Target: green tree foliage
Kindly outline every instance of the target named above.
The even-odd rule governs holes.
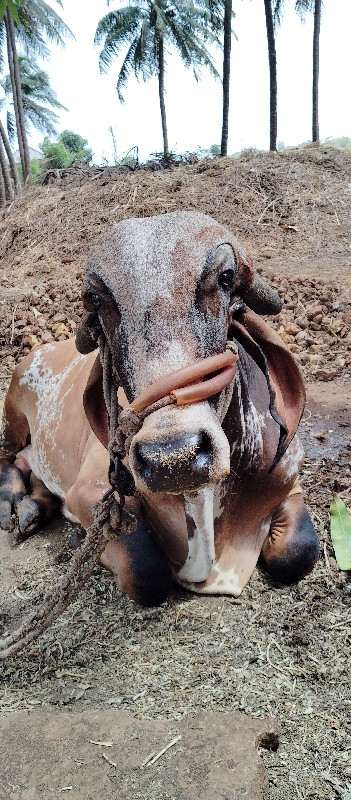
[[[81,158],[86,158],[92,155],[91,149],[87,148],[88,140],[80,136],[80,135],[69,130],[64,130],[60,135],[59,140],[63,142],[68,151]]]
[[[95,35],[95,45],[103,45],[99,58],[100,70],[105,72],[122,50],[125,54],[118,76],[116,88],[119,99],[123,103],[123,91],[131,73],[146,80],[154,76],[158,77],[160,106],[165,158],[169,157],[169,152],[165,102],[165,81],[167,46],[173,48],[177,51],[186,67],[192,66],[196,80],[199,80],[199,69],[204,66],[210,69],[211,73],[218,77],[212,58],[205,44],[206,38],[216,38],[216,34],[211,32],[208,13],[204,7],[204,2],[184,2],[184,0],[134,0],[133,4],[111,12],[100,20]]]
[[[52,142],[47,136],[39,147],[44,156],[43,163],[43,169],[55,169],[68,168],[75,162],[84,160],[89,161],[92,155],[92,150],[86,146],[88,141],[72,131],[65,130],[61,133],[56,142]]]
[[[17,44],[21,45],[27,55],[37,54],[44,58],[49,57],[48,41],[63,45],[65,36],[73,36],[71,32],[56,12],[43,0],[0,0],[0,67],[4,66],[1,62],[2,46],[6,41],[12,94],[15,113],[17,135],[22,166],[25,182],[29,181],[30,171],[30,163],[25,121],[18,62]],[[62,5],[61,0],[57,0],[58,5]],[[46,125],[43,130],[49,130]],[[32,109],[34,116],[36,110]]]
[[[19,9],[23,4],[24,0],[0,0],[0,20],[3,20],[7,9],[9,10],[12,15],[13,19],[18,23],[19,17]]]
[[[49,77],[47,73],[39,68],[35,60],[25,56],[19,56],[18,61],[25,123],[27,128],[30,122],[38,131],[45,132],[52,136],[56,135],[55,125],[59,119],[52,109],[68,110],[57,99],[56,95],[50,85]],[[11,142],[13,139],[15,128],[15,121],[14,114],[9,110],[7,118],[7,122],[8,134]],[[0,83],[8,97],[12,97],[12,88],[10,75],[6,75]]]

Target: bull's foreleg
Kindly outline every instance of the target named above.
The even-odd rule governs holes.
[[[20,538],[26,538],[34,533],[47,522],[57,512],[61,502],[49,492],[42,482],[32,473],[23,450],[27,442],[29,434],[29,425],[26,417],[18,407],[17,398],[18,385],[14,374],[4,405],[0,439],[0,528],[11,531],[17,529]]]
[[[19,467],[14,465],[16,455],[25,445],[29,430],[27,419],[17,408],[15,393],[15,384],[13,378],[9,391],[5,400],[1,424],[0,443],[0,527],[6,530],[14,530],[13,514],[27,492],[26,485],[26,476]]]
[[[320,549],[318,539],[311,518],[306,509],[301,492],[290,496],[277,507],[273,514],[269,533],[262,547],[261,554],[265,567],[269,575],[279,582],[286,584],[290,584],[298,581],[311,572],[319,556]]]

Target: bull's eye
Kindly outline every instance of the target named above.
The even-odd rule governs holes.
[[[229,269],[224,271],[219,275],[218,280],[219,285],[223,288],[228,290],[232,288],[232,286],[234,278],[234,271],[231,269]]]
[[[101,302],[100,296],[96,293],[88,291],[88,292],[84,293],[83,300],[83,304],[85,309],[92,312],[97,310],[100,306]]]

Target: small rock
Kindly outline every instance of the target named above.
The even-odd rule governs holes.
[[[307,311],[308,320],[309,319],[313,319],[318,315],[323,314],[323,307],[320,305],[316,305],[318,306],[310,307]]]
[[[292,323],[285,326],[285,331],[288,335],[292,335],[294,336],[300,332],[300,330],[298,326],[296,324]]]
[[[31,334],[26,334],[28,335],[24,336],[23,341],[25,345],[29,345],[29,347],[33,348],[34,346],[39,344],[39,341],[35,335]]]
[[[308,326],[308,321],[306,318],[302,317],[297,317],[295,321],[296,321],[296,325],[298,325],[300,329],[306,329]]]
[[[61,340],[60,337],[66,338],[69,334],[69,330],[65,324],[61,322],[62,323],[56,323],[52,326],[52,330],[55,338],[57,340]]]
[[[298,359],[302,365],[309,363],[310,359],[310,358],[309,354],[305,352],[301,352],[298,357]]]
[[[332,380],[336,377],[337,373],[337,370],[333,368],[325,369],[327,368],[320,368],[315,371],[314,375],[317,380],[324,381],[328,381]],[[312,355],[311,358],[313,357]]]
[[[41,335],[42,342],[45,343],[49,343],[54,341],[54,338],[51,332],[47,330],[45,330]]]

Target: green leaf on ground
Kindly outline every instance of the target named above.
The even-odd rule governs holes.
[[[336,560],[340,569],[346,571],[351,570],[351,517],[346,506],[339,496],[336,494],[330,506],[331,528],[331,537],[334,549]]]

